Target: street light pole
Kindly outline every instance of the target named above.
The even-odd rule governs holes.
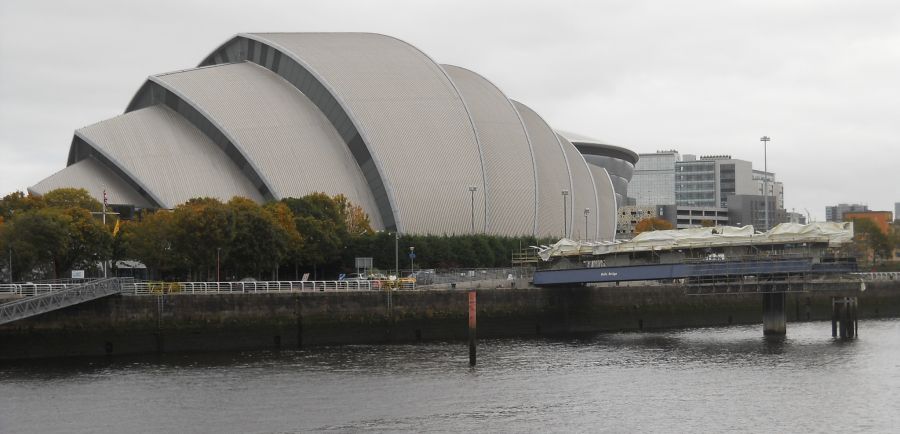
[[[768,197],[768,188],[767,155],[767,143],[771,140],[768,136],[764,136],[759,139],[764,143],[764,198],[765,220],[765,230],[768,231],[769,229],[769,220]]]
[[[395,275],[398,280],[400,278],[399,271],[399,232],[395,232]]]
[[[475,224],[474,220],[475,218],[474,199],[474,195],[477,190],[477,186],[469,186],[468,189],[470,191],[471,195],[471,228],[472,234],[475,234]]]
[[[11,245],[9,248],[9,283],[13,283],[14,282],[13,271],[13,251]]]
[[[103,227],[105,231],[107,229],[106,225],[107,203],[107,193],[105,187],[103,190],[102,219]],[[102,258],[103,260],[102,266],[103,270],[103,277],[107,279],[107,263],[106,258]]]
[[[585,208],[584,210],[585,228],[584,236],[586,240],[590,239],[588,233],[588,217],[590,213],[590,209],[589,208]]]
[[[221,282],[220,273],[220,253],[221,249],[220,246],[217,250],[216,268],[217,270],[217,282]]]
[[[567,216],[567,197],[569,194],[569,190],[565,189],[561,191],[563,199],[564,222],[564,230],[563,237],[568,239]]]
[[[409,254],[411,266],[411,274],[414,274],[414,261],[415,255],[414,251],[415,247],[411,246],[410,247],[410,254]]]

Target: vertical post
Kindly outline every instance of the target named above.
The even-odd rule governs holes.
[[[769,336],[782,336],[786,334],[786,315],[785,310],[786,294],[783,292],[769,292],[763,294],[763,315],[764,335]]]
[[[221,282],[220,275],[220,254],[221,248],[217,248],[216,269],[216,275],[217,279],[216,280],[217,282]]]
[[[395,275],[398,280],[400,277],[399,272],[399,231],[395,232]]]
[[[760,139],[764,144],[764,197],[765,219],[765,229],[767,232],[770,228],[769,223],[768,200],[768,187],[767,157],[767,143],[771,140],[768,136],[764,136]]]
[[[565,189],[561,191],[563,198],[564,223],[564,229],[563,238],[568,238],[567,215],[567,197],[570,191]]]
[[[14,281],[13,266],[13,253],[12,248],[10,245],[9,252],[9,282],[11,285]]]
[[[590,209],[585,207],[584,211],[585,225],[585,230],[584,234],[585,240],[589,240],[590,238],[588,232],[588,217],[590,213]]]
[[[103,194],[102,222],[103,224],[104,230],[106,230],[106,225],[107,203],[107,193],[104,187]],[[107,276],[107,264],[106,259],[104,256],[102,265],[103,271],[103,277],[106,278]]]
[[[837,337],[837,316],[836,305],[837,305],[835,297],[832,297],[832,312],[831,321],[832,333],[832,337],[835,338]]]
[[[469,347],[469,362],[470,366],[476,366],[476,340],[477,342],[476,333],[477,328],[476,317],[476,291],[471,289],[468,293],[468,325]]]
[[[471,195],[471,230],[472,234],[475,234],[475,222],[474,224],[475,219],[474,198],[475,191],[477,191],[477,186],[469,186],[468,189],[470,191]]]

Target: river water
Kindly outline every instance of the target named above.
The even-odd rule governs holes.
[[[177,433],[357,431],[454,432],[900,432],[900,319],[860,321],[860,339],[843,342],[830,338],[830,322],[790,323],[786,340],[764,340],[759,325],[633,333],[616,333],[552,339],[484,340],[479,343],[478,367],[470,369],[465,342],[327,347],[293,351],[193,354],[44,361],[0,364],[0,432]]]

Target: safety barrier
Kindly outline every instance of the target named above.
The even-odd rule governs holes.
[[[393,289],[415,289],[415,282],[402,284],[397,288],[395,283],[387,280],[349,280],[347,281],[268,281],[246,282],[136,282],[123,285],[123,292],[138,295],[176,294],[178,293],[191,294],[279,293],[296,292],[348,292],[373,291]]]

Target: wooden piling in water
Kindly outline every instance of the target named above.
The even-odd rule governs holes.
[[[476,366],[476,344],[477,340],[476,335],[477,328],[476,317],[476,310],[477,306],[476,301],[476,290],[472,290],[468,292],[468,320],[469,342],[469,362],[470,366]]]

